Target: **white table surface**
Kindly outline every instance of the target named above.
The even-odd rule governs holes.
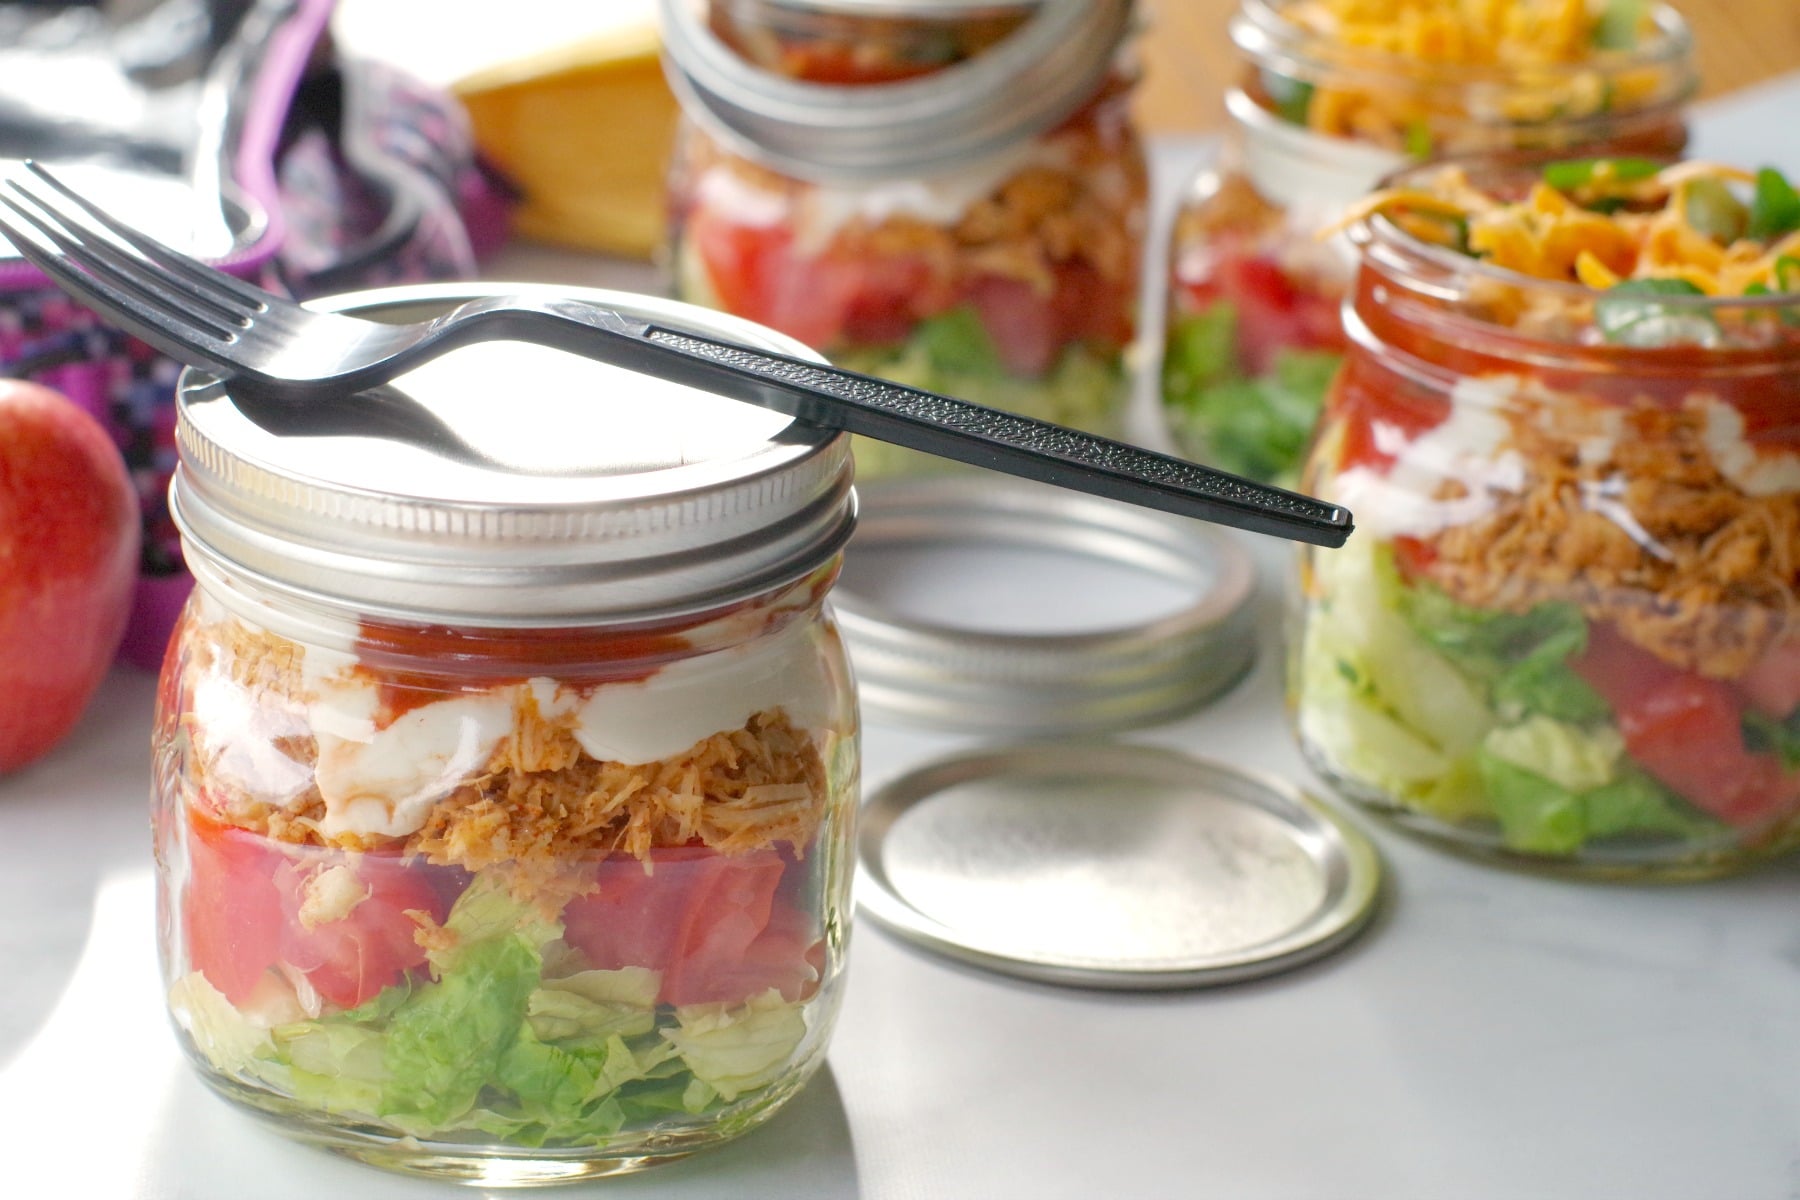
[[[1376,828],[1389,886],[1374,927],[1346,950],[1294,973],[1228,988],[1148,996],[1089,992],[1009,980],[937,960],[864,923],[853,936],[847,999],[824,1073],[767,1126],[723,1148],[638,1176],[567,1186],[562,1195],[672,1198],[1219,1197],[1235,1200],[1793,1200],[1800,1195],[1800,859],[1726,882],[1665,888],[1580,884],[1499,871],[1449,857]],[[414,1198],[468,1191],[387,1174],[285,1140],[211,1095],[181,1061],[165,1017],[154,960],[153,891],[146,812],[152,678],[122,669],[111,676],[75,735],[44,761],[0,783],[0,1198]],[[1201,715],[1133,736],[1310,783],[1280,720],[1273,585],[1265,585],[1262,657],[1253,674]],[[1800,77],[1703,108],[1697,153],[1800,167]],[[871,786],[969,740],[872,725],[865,736],[865,777]],[[512,261],[546,266],[543,276],[582,279],[587,267],[538,252]],[[1280,561],[1276,545],[1246,538],[1264,566]]]

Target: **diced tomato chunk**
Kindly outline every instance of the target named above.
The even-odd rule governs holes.
[[[447,915],[448,905],[423,873],[431,869],[421,864],[404,864],[394,855],[362,854],[320,859],[309,868],[290,862],[276,873],[285,916],[280,944],[280,959],[299,971],[327,1002],[342,1008],[354,1008],[400,980],[409,971],[426,963],[426,953],[414,938],[420,926],[414,912],[440,923]],[[341,886],[367,891],[339,918],[308,923],[300,916],[309,886],[321,887],[320,875],[327,871],[349,871]]]
[[[564,911],[565,939],[597,969],[614,970],[634,965],[662,972],[660,1001],[677,1005],[710,1002],[738,1002],[773,987],[795,1000],[816,973],[808,954],[820,939],[811,917],[777,894],[789,863],[774,849],[730,856],[701,846],[653,850],[648,866],[629,854],[610,857],[596,868],[596,891],[571,901]]]
[[[1756,709],[1778,719],[1785,719],[1800,707],[1800,638],[1790,638],[1775,645],[1735,682],[1738,688]]]
[[[342,1009],[360,1005],[426,961],[414,937],[420,923],[409,913],[418,912],[442,922],[454,895],[436,876],[457,874],[385,855],[281,844],[257,833],[190,812],[189,879],[182,902],[189,962],[235,1005],[246,1002],[269,969],[282,966],[305,978],[324,1000]],[[310,887],[333,888],[342,901],[301,915]],[[341,872],[330,881],[318,882],[325,872]]]
[[[277,961],[283,918],[280,898],[273,883],[274,872],[286,861],[265,838],[245,830],[197,816],[192,817],[188,842],[189,878],[184,894],[183,919],[189,962],[234,1005],[247,1001],[266,970]]]
[[[1656,779],[1706,813],[1735,826],[1755,827],[1792,809],[1800,799],[1800,773],[1785,771],[1776,755],[1749,751],[1742,734],[1742,701],[1729,685],[1678,669],[1628,641],[1608,626],[1596,626],[1590,633],[1588,649],[1571,664],[1613,707],[1628,754]]]
[[[1260,377],[1272,369],[1277,354],[1284,350],[1343,350],[1345,342],[1340,315],[1343,288],[1335,283],[1309,277],[1296,278],[1274,258],[1248,247],[1221,243],[1206,275],[1182,282],[1182,294],[1191,311],[1199,311],[1221,301],[1232,303],[1236,313],[1236,347],[1239,368],[1249,376]]]

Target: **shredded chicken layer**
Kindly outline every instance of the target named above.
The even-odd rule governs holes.
[[[803,854],[823,819],[829,787],[821,751],[811,732],[795,727],[781,708],[757,712],[742,728],[717,731],[670,759],[634,765],[598,760],[586,753],[569,729],[524,707],[485,763],[433,805],[421,827],[398,843],[386,837],[323,833],[327,806],[316,785],[303,782],[290,796],[262,793],[245,786],[241,770],[221,770],[224,754],[242,750],[188,716],[190,782],[214,816],[282,841],[355,850],[394,849],[437,865],[503,872],[518,895],[553,902],[585,887],[585,864],[606,853],[625,852],[647,860],[656,848],[702,845],[726,854],[745,853],[782,843]],[[301,646],[227,618],[188,633],[187,694],[206,672],[224,672],[262,712],[223,738],[267,738],[255,749],[304,781],[319,753],[313,735],[295,729],[306,713]]]
[[[1705,445],[1705,416],[1699,405],[1673,411],[1644,402],[1625,410],[1609,455],[1582,457],[1585,431],[1571,427],[1581,413],[1537,398],[1521,401],[1509,414],[1513,449],[1524,458],[1526,483],[1520,491],[1496,494],[1488,517],[1446,530],[1432,541],[1436,556],[1423,572],[1455,599],[1478,608],[1522,611],[1548,601],[1575,602],[1593,619],[1614,622],[1627,638],[1681,668],[1724,680],[1741,676],[1782,638],[1800,631],[1800,493],[1749,496],[1722,477]]]

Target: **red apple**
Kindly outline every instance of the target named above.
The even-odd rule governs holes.
[[[74,727],[107,670],[123,633],[133,594],[139,559],[140,519],[135,490],[118,449],[99,422],[57,392],[31,383],[0,379],[0,773],[41,757]]]

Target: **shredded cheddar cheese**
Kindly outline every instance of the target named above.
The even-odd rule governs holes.
[[[1300,100],[1270,105],[1316,132],[1394,148],[1416,158],[1486,148],[1474,126],[1517,127],[1584,119],[1601,113],[1638,111],[1683,90],[1667,66],[1636,63],[1625,55],[1661,36],[1652,6],[1622,8],[1605,0],[1296,0],[1279,8],[1282,17],[1307,44],[1305,53],[1330,66],[1308,82]]]
[[[1713,163],[1683,162],[1659,170],[1626,173],[1622,168],[1636,160],[1604,160],[1590,164],[1562,164],[1589,174],[1577,184],[1560,188],[1540,179],[1520,199],[1504,201],[1475,187],[1462,167],[1443,167],[1421,181],[1375,193],[1358,203],[1332,230],[1381,214],[1420,239],[1448,245],[1494,265],[1533,278],[1577,283],[1600,291],[1630,280],[1680,280],[1707,296],[1738,296],[1794,291],[1795,279],[1784,277],[1800,254],[1800,229],[1779,230],[1772,236],[1749,236],[1755,225],[1750,205],[1731,188],[1757,179],[1739,168]]]
[[[1583,62],[1593,56],[1595,36],[1603,9],[1585,0],[1306,0],[1284,11],[1289,20],[1309,31],[1348,46],[1365,48],[1421,62],[1463,65],[1537,66]],[[1639,26],[1644,33],[1650,30],[1647,15]]]

